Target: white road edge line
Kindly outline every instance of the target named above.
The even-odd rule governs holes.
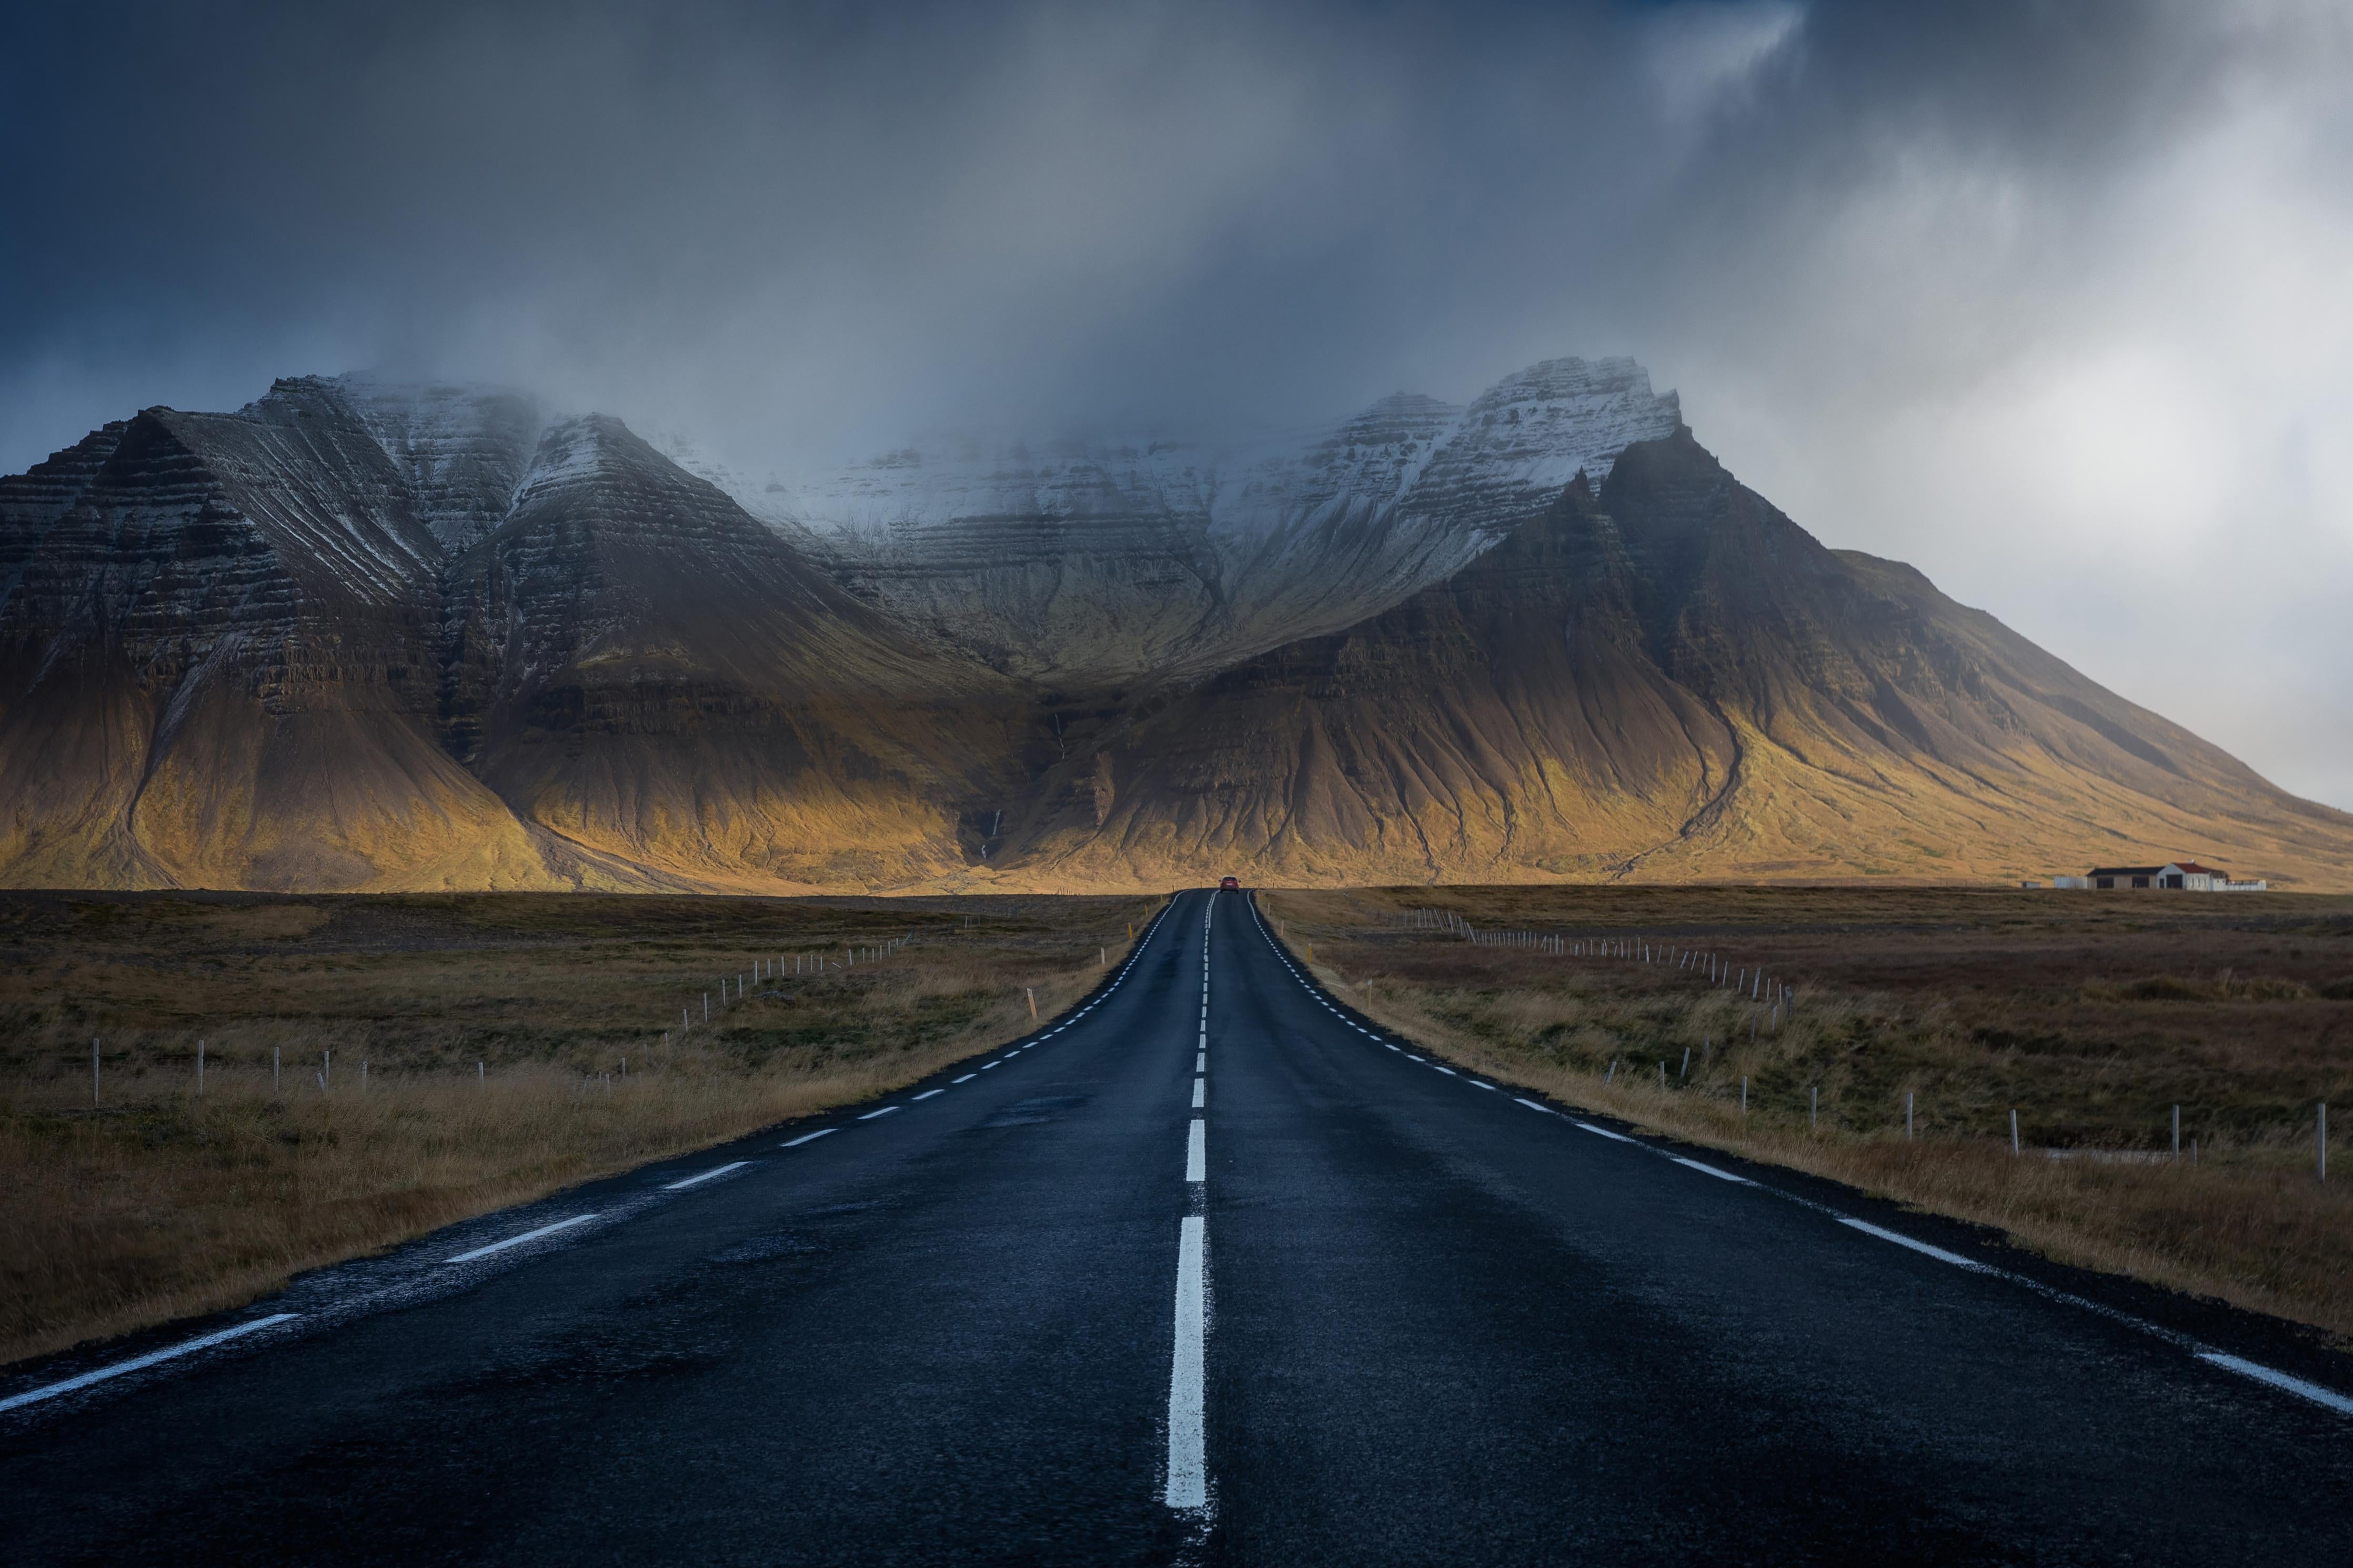
[[[574,1216],[480,1247],[443,1259],[445,1265],[472,1260],[586,1222],[597,1216],[593,1213]]]
[[[1205,1124],[1201,1119],[1197,1118],[1190,1121],[1187,1152],[1187,1167],[1185,1180],[1189,1184],[1204,1183],[1206,1178]]]
[[[934,1089],[913,1096],[910,1103],[916,1102],[928,1099],[944,1092],[944,1089]]]
[[[1193,1091],[1192,1107],[1197,1110],[1205,1108],[1205,1079],[1196,1077]]]
[[[1532,1110],[1547,1114],[1553,1114],[1549,1107],[1518,1097],[1514,1097],[1514,1102]]]
[[[1838,1215],[1839,1223],[1944,1262],[1973,1272],[1987,1273],[2000,1272],[1990,1266],[1851,1216]]]
[[[727,1163],[666,1185],[661,1189],[665,1191],[676,1191],[691,1186],[744,1167],[746,1163],[738,1161]]]
[[[36,1403],[215,1345],[295,1318],[300,1314],[278,1313],[253,1320],[141,1356],[0,1400],[0,1412]]]
[[[779,1145],[782,1148],[794,1148],[839,1131],[838,1128],[826,1128],[802,1135]]]
[[[902,1107],[896,1104],[883,1107],[858,1117],[858,1121],[871,1120],[894,1112]]]
[[[1718,1179],[1740,1184],[1756,1184],[1747,1178],[1730,1173],[1683,1156],[1669,1155],[1673,1162]]]
[[[968,1073],[952,1080],[952,1084],[962,1084],[978,1076],[976,1072]]]
[[[1181,1221],[1179,1265],[1175,1297],[1174,1342],[1168,1413],[1168,1458],[1165,1500],[1171,1510],[1198,1510],[1208,1506],[1204,1409],[1205,1273],[1206,1222],[1203,1216],[1187,1216]]]
[[[1639,1144],[1639,1141],[1598,1126],[1581,1121],[1575,1121],[1575,1125],[1587,1131],[1611,1140],[1630,1143]]]
[[[2203,1351],[2196,1352],[2196,1359],[2297,1395],[2341,1414],[2353,1415],[2353,1400],[2326,1388],[2224,1352]]]

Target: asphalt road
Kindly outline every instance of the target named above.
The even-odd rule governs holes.
[[[1182,896],[1083,1013],[902,1094],[458,1227],[389,1258],[320,1272],[251,1310],[0,1378],[0,1560],[27,1563],[2353,1563],[2353,1379],[2347,1363],[2263,1321],[1999,1254],[1975,1237],[1782,1173],[1648,1142],[1419,1059],[1314,989],[1271,942],[1244,897]],[[60,1383],[225,1331],[222,1342],[51,1394]]]

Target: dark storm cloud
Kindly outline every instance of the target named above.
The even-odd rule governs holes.
[[[2130,6],[1728,5],[1641,7],[722,7],[718,6],[81,7],[16,26],[6,101],[13,170],[0,359],[18,371],[101,365],[185,380],[298,368],[283,356],[402,362],[554,380],[592,396],[706,420],[938,417],[970,401],[1180,417],[1239,401],[1314,411],[1419,370],[1453,378],[1511,365],[1545,335],[1634,348],[1693,310],[1740,318],[1734,294],[1788,267],[1792,226],[1903,146],[2088,175],[2179,120],[2218,78],[2219,28]],[[1782,44],[1743,71],[1739,42]]]
[[[1635,353],[1740,471],[1832,540],[1907,555],[2139,699],[2167,707],[2303,787],[2353,800],[2353,752],[2312,741],[2296,704],[2342,699],[2353,647],[2312,642],[2183,645],[2134,605],[2197,585],[2274,601],[2353,581],[2353,486],[2327,426],[2353,395],[2343,264],[2353,260],[2345,8],[2329,3],[1695,1],[1664,5],[186,6],[71,7],[0,21],[0,468],[13,469],[135,405],[233,406],[281,374],[375,365],[512,380],[703,438],[742,463],[885,440],[933,424],[1206,424],[1323,418],[1402,386],[1461,397],[1497,374],[1553,353]],[[2296,696],[2260,723],[2195,670],[2262,659]],[[2241,531],[2254,514],[2295,571],[2254,573]],[[2122,599],[2088,620],[2064,584],[2095,574]]]

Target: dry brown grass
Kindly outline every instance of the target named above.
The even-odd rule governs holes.
[[[2353,1120],[2353,900],[2301,896],[2128,896],[1944,889],[1504,888],[1281,893],[1266,902],[1350,1002],[1461,1065],[1690,1140],[1823,1175],[1926,1210],[2000,1227],[2024,1245],[2065,1262],[2121,1272],[2353,1336],[2353,1173],[2332,1135],[2332,1180],[2315,1180],[2315,1102]],[[1711,951],[1796,987],[1783,1027],[1767,1032],[1767,1011],[1667,963],[1544,954],[1398,928],[1402,910],[1447,908],[1479,927],[1642,940],[1671,951]],[[2173,1105],[2181,1106],[2184,1158],[2168,1159]],[[2028,1155],[2010,1154],[2008,1114],[2015,1107]],[[1904,1137],[1905,1094],[1914,1096],[1915,1138]]]
[[[1030,897],[902,900],[640,899],[574,895],[340,897],[0,894],[0,1362],[254,1299],[301,1270],[395,1244],[456,1220],[899,1086],[1029,1028],[1024,986],[1050,1016],[1093,985],[1101,947],[1116,962],[1157,900]],[[908,944],[883,960],[795,977],[789,957],[901,939]],[[717,976],[749,972],[755,955],[785,962],[743,1002],[717,1008]],[[714,992],[712,1024],[679,1032],[678,1009]],[[99,1105],[91,1106],[91,1038],[101,1041]],[[205,1041],[206,1093],[195,1094],[197,1040]]]

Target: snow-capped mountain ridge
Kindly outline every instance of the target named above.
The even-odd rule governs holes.
[[[919,531],[966,518],[1035,512],[1074,519],[1102,513],[1109,503],[1190,518],[1221,533],[1249,533],[1306,520],[1353,501],[1408,506],[1425,470],[1442,464],[1463,474],[1488,469],[1493,485],[1544,489],[1547,501],[1582,467],[1598,484],[1627,444],[1670,434],[1682,420],[1676,394],[1653,394],[1647,373],[1630,358],[1542,362],[1505,379],[1465,406],[1417,394],[1398,393],[1334,425],[1220,444],[1155,436],[1069,436],[1048,440],[946,436],[918,442],[825,473],[754,483],[739,472],[689,461],[756,515],[786,518],[821,532]]]
[[[1578,470],[1598,485],[1628,445],[1669,435],[1682,425],[1677,395],[1652,392],[1647,373],[1631,359],[1562,359],[1534,364],[1463,405],[1398,393],[1335,425],[1215,446],[1162,437],[1070,437],[1052,440],[949,438],[905,447],[815,479],[751,487],[716,465],[704,470],[751,511],[828,542],[851,588],[954,645],[1013,672],[1080,683],[1215,668],[1286,639],[1346,624],[1456,570],[1552,504]]]

